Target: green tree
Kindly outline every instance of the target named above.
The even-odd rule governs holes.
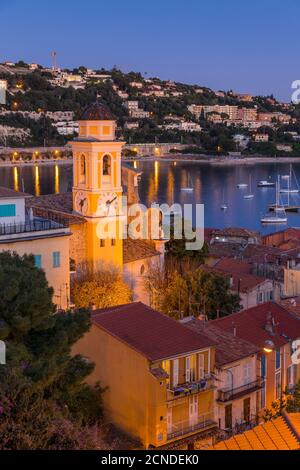
[[[269,421],[276,418],[280,416],[285,412],[290,413],[300,413],[300,381],[299,381],[292,392],[286,389],[283,393],[279,400],[273,402],[270,409],[267,409],[263,417],[265,421]]]
[[[145,284],[145,289],[149,293],[151,301],[153,307],[170,316],[177,318],[182,318],[191,315],[199,316],[201,314],[205,314],[209,320],[226,316],[240,309],[240,300],[238,295],[231,293],[228,279],[221,274],[210,272],[200,268],[196,270],[179,273],[176,269],[166,266],[162,268],[158,265],[151,267],[146,277]]]
[[[72,297],[76,307],[81,308],[95,307],[96,308],[103,308],[130,303],[132,300],[132,292],[128,285],[126,284],[120,271],[116,266],[106,265],[99,266],[96,272],[93,271],[90,266],[87,265],[82,268],[81,272],[74,281],[72,285]]]
[[[99,386],[89,387],[85,382],[86,377],[92,372],[94,366],[80,356],[71,356],[71,348],[89,329],[91,325],[89,312],[85,310],[56,314],[52,301],[52,292],[47,283],[44,272],[35,267],[33,255],[20,257],[16,254],[0,253],[0,289],[1,293],[0,312],[0,338],[5,340],[7,351],[7,365],[0,367],[0,448],[10,441],[12,448],[18,448],[22,441],[25,447],[26,436],[33,434],[30,448],[39,448],[38,425],[37,432],[32,434],[28,426],[29,421],[35,422],[34,416],[39,415],[42,427],[48,423],[54,431],[55,423],[63,422],[71,429],[72,424],[79,432],[81,427],[98,425],[102,418],[102,390]],[[49,441],[45,448],[53,445],[60,449],[61,442]],[[20,420],[22,413],[27,413],[28,419]],[[18,433],[16,442],[12,433]]]

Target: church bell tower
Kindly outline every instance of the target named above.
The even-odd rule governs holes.
[[[87,237],[86,241],[87,251],[87,260],[95,266],[100,262],[106,262],[118,265],[123,265],[122,214],[122,193],[123,195],[121,176],[121,153],[124,142],[118,141],[115,136],[116,126],[116,120],[106,106],[97,102],[87,107],[79,121],[79,137],[71,142],[73,153],[73,207],[74,213],[85,217],[87,224]]]

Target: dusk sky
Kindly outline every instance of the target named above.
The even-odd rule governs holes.
[[[125,71],[133,70],[162,78],[207,86],[216,90],[220,89],[257,94],[273,94],[286,101],[291,101],[291,83],[300,78],[300,68],[299,64],[300,46],[299,32],[300,0],[252,0],[248,2],[239,0],[116,0],[112,1],[94,0],[80,2],[76,0],[0,0],[0,61],[23,59],[28,62],[37,62],[43,65],[51,65],[51,51],[57,50],[59,67],[85,66],[96,68],[116,66]]]

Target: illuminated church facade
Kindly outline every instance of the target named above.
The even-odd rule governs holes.
[[[138,188],[138,178],[139,172],[130,166],[122,163],[121,157],[122,149],[125,143],[116,139],[116,120],[106,106],[95,102],[84,111],[79,121],[79,136],[70,143],[73,153],[73,192],[49,195],[32,198],[29,203],[35,214],[62,222],[71,229],[70,250],[71,270],[76,271],[86,262],[91,263],[96,270],[98,264],[106,263],[116,265],[122,269],[125,279],[134,292],[134,299],[149,304],[149,299],[144,287],[144,279],[150,266],[154,263],[163,263],[165,241],[162,237],[156,240],[133,239],[120,236],[127,229],[124,222],[126,218],[122,205],[122,196],[126,196],[129,205],[139,203]],[[112,230],[107,235],[103,228]]]

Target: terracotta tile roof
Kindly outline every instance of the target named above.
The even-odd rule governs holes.
[[[285,308],[287,310],[300,318],[300,297],[296,297],[292,298],[286,299],[280,301],[279,304]]]
[[[86,120],[92,121],[95,120],[95,121],[100,120],[107,120],[112,121],[116,119],[113,115],[108,107],[104,104],[98,101],[96,101],[85,108],[79,120],[81,121]]]
[[[198,333],[210,339],[216,346],[216,366],[219,367],[232,363],[260,352],[258,347],[219,328],[212,324],[212,322],[203,322],[195,318],[190,318],[182,322],[185,326]]]
[[[290,425],[289,421],[293,421],[297,424],[300,423],[300,414],[296,415],[287,415],[273,420],[273,421],[262,424],[242,434],[235,436],[228,440],[219,443],[207,449],[208,450],[236,450],[240,451],[245,450],[276,450],[300,450],[300,440],[295,434],[293,429]]]
[[[238,273],[251,274],[252,272],[252,263],[248,261],[243,261],[232,258],[227,257],[220,260],[215,266],[216,268],[232,273]]]
[[[267,279],[249,274],[226,271],[217,267],[211,267],[204,265],[199,268],[201,269],[210,272],[225,276],[226,278],[231,279],[232,284],[231,285],[230,290],[234,292],[239,292],[246,293],[256,288],[262,284],[269,281]]]
[[[214,243],[209,245],[209,255],[217,258],[230,257],[235,258],[233,257],[238,257],[242,256],[244,249],[239,245],[241,244],[233,243],[217,242],[219,243]]]
[[[150,258],[156,256],[160,256],[160,253],[149,243],[143,240],[133,240],[128,238],[123,241],[123,263],[126,264],[143,259]]]
[[[212,232],[213,236],[229,236],[233,237],[252,238],[260,238],[260,234],[257,232],[249,230],[244,228],[234,227],[230,227],[222,229],[217,229]]]
[[[6,198],[31,198],[32,196],[32,195],[25,193],[13,190],[9,188],[4,187],[0,187],[0,199],[1,197]]]
[[[300,413],[290,413],[285,416],[288,423],[292,429],[298,440],[300,441]]]
[[[102,310],[95,311],[92,317],[93,324],[99,327],[137,351],[151,361],[155,361],[170,358],[204,349],[213,345],[212,341],[192,331],[173,319],[162,314],[139,302]]]
[[[263,263],[264,262],[276,262],[276,260],[281,258],[287,255],[283,251],[276,247],[270,247],[263,245],[248,245],[243,252],[243,256],[245,259],[249,259],[253,262]]]
[[[270,302],[239,312],[223,318],[211,321],[214,325],[228,332],[233,333],[234,329],[236,330],[236,336],[241,338],[261,348],[264,347],[265,341],[270,340],[274,343],[276,348],[279,348],[293,340],[300,338],[300,322],[296,317],[281,306],[273,302]],[[268,325],[272,332],[267,331],[266,326]]]
[[[33,197],[29,204],[33,205],[37,205],[41,207],[49,208],[67,213],[73,213],[73,206],[72,193],[70,192],[65,193],[45,195],[37,197]]]
[[[79,215],[73,215],[73,207],[72,192],[66,193],[45,195],[38,197],[33,197],[28,201],[27,206],[32,207],[37,215],[44,215],[50,218],[60,218],[64,220],[69,225],[76,224],[82,224],[87,223],[85,219]]]

